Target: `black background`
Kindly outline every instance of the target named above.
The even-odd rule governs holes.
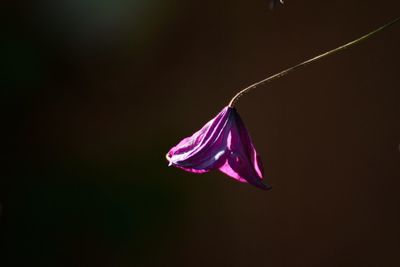
[[[268,192],[237,182],[217,172],[198,175],[167,167],[164,154],[182,138],[191,134],[219,112],[237,90],[278,71],[356,38],[400,15],[398,1],[288,1],[271,12],[268,1],[186,1],[180,0],[54,1],[2,3],[1,69],[2,149],[4,167],[0,186],[1,266],[375,266],[400,266],[400,181],[399,66],[400,24],[352,48],[295,72],[266,86],[260,87],[240,100],[237,107],[263,159],[267,182],[274,187]]]

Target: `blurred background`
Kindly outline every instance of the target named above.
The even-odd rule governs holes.
[[[241,1],[123,0],[6,1],[1,8],[1,112],[3,165],[0,186],[0,214],[1,266],[387,266],[400,266],[400,145],[399,100],[400,24],[361,44],[257,89],[240,100],[237,107],[263,159],[267,182],[274,188],[267,192],[237,182],[217,172],[197,176],[168,166],[163,155],[183,137],[190,135],[218,113],[239,89],[297,63],[356,38],[400,15],[400,3],[396,1],[288,1],[272,10],[268,0]]]

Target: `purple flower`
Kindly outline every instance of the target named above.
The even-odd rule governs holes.
[[[246,182],[262,189],[270,189],[271,187],[262,183],[263,175],[263,171],[260,158],[255,149],[248,132],[243,122],[235,108],[226,106],[219,114],[191,136],[184,139],[167,153],[166,157],[169,162],[169,164],[189,172],[198,173],[204,173],[212,170],[217,169],[240,182]]]

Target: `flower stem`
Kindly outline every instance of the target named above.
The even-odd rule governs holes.
[[[245,88],[240,91],[231,99],[229,103],[229,107],[233,107],[241,96],[260,85],[281,77],[289,73],[290,72],[330,55],[334,54],[345,49],[357,44],[360,42],[369,38],[381,31],[387,28],[400,21],[400,16],[390,22],[378,28],[373,31],[368,33],[357,39],[336,48],[331,50],[312,58],[298,64],[266,78],[251,85]]]

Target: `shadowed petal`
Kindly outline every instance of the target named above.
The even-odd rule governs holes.
[[[230,130],[227,142],[228,151],[225,163],[218,169],[222,172],[236,179],[241,182],[247,182],[262,189],[270,189],[271,187],[262,183],[263,175],[263,171],[260,157],[259,156],[254,147],[249,134],[242,120],[236,110],[232,109],[232,122],[234,125]]]

